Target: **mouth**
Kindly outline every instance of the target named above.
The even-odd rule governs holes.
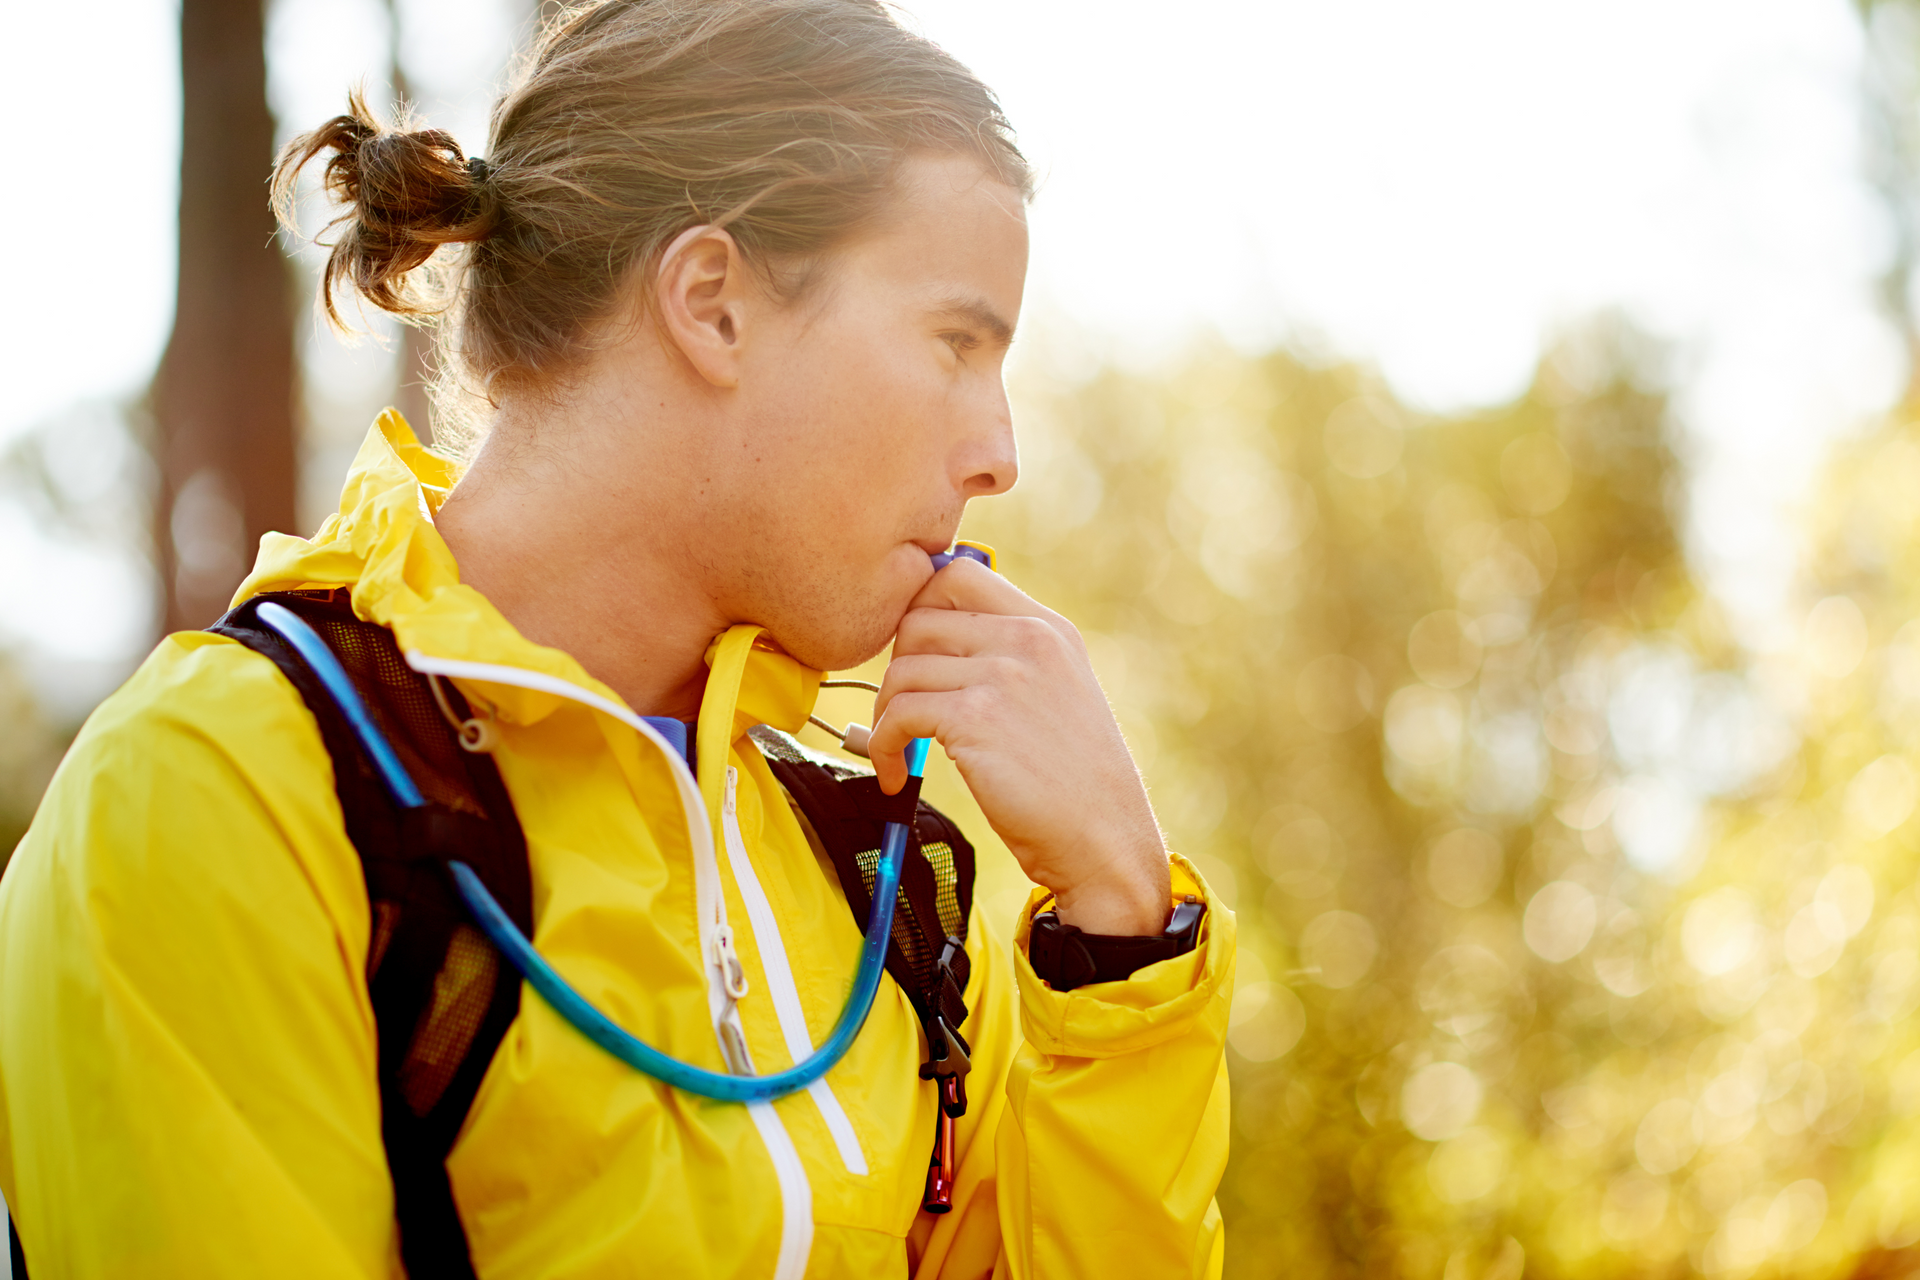
[[[929,558],[946,551],[953,545],[953,538],[951,534],[938,538],[920,538],[910,539],[910,544],[918,548],[926,554]]]

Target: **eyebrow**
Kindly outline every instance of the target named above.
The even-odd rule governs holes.
[[[985,331],[1000,346],[1010,345],[1014,335],[1014,325],[1003,317],[986,301],[977,297],[964,295],[952,295],[940,300],[929,312],[932,316],[960,321]]]

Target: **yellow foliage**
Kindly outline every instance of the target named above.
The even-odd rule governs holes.
[[[1029,378],[1017,388],[1025,477],[1011,498],[982,506],[968,532],[996,545],[1012,578],[1080,623],[1174,847],[1192,855],[1241,912],[1243,956],[1230,1041],[1237,1143],[1223,1196],[1232,1273],[1433,1277],[1877,1274],[1920,1234],[1920,1041],[1908,1028],[1920,998],[1920,899],[1910,889],[1920,668],[1920,554],[1912,537],[1920,431],[1893,428],[1836,470],[1805,646],[1791,663],[1746,656],[1691,576],[1676,535],[1683,484],[1664,398],[1636,373],[1632,335],[1598,325],[1547,356],[1526,396],[1486,412],[1436,418],[1400,404],[1362,369],[1206,349],[1164,376],[1105,371],[1081,381]]]

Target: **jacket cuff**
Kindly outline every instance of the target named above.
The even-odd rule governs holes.
[[[1034,889],[1017,922],[1014,951],[1021,999],[1022,1026],[1026,1041],[1043,1054],[1102,1059],[1138,1051],[1187,1034],[1198,1021],[1216,1019],[1223,1034],[1227,1018],[1235,945],[1234,913],[1221,904],[1189,861],[1176,853],[1169,858],[1174,897],[1196,893],[1207,905],[1198,942],[1191,952],[1146,966],[1124,980],[1086,985],[1067,992],[1056,992],[1034,972],[1028,954],[1032,917],[1052,895],[1046,889]]]

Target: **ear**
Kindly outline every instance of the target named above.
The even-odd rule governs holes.
[[[744,262],[736,241],[725,229],[701,225],[684,231],[663,251],[654,280],[655,302],[665,336],[700,377],[717,388],[733,388],[739,384],[743,329],[751,298],[758,292],[758,284]]]

